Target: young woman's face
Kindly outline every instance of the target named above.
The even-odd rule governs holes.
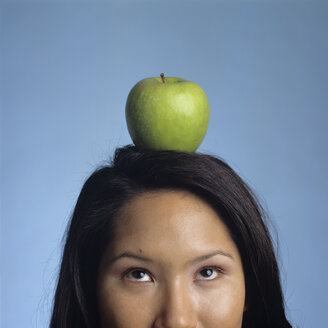
[[[204,201],[190,193],[179,191],[161,191],[142,194],[124,206],[120,212],[115,240],[108,247],[102,259],[98,277],[98,301],[102,328],[240,328],[245,307],[245,285],[242,265],[239,253],[224,224],[214,210]]]

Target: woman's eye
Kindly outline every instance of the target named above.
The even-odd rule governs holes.
[[[147,281],[152,281],[149,275],[146,271],[139,269],[135,269],[137,270],[132,270],[128,272],[125,276],[129,279],[134,281],[138,281],[142,282]]]
[[[210,268],[204,268],[199,272],[199,276],[201,276],[202,277],[198,280],[212,280],[216,278],[221,272],[221,270],[217,268],[208,267]]]

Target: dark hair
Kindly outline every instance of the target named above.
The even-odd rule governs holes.
[[[253,193],[241,178],[223,161],[218,158],[206,154],[169,151],[150,151],[140,150],[133,146],[125,146],[116,150],[112,163],[96,170],[86,181],[79,196],[68,228],[56,292],[50,326],[52,328],[89,328],[100,327],[97,306],[96,284],[99,264],[105,248],[113,237],[115,215],[121,207],[134,197],[144,192],[163,189],[186,190],[204,199],[214,207],[228,228],[241,256],[245,277],[247,309],[243,318],[243,328],[279,328],[292,327],[286,319],[278,266],[269,232],[263,220],[262,209]]]

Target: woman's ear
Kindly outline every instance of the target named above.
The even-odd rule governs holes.
[[[247,303],[245,303],[244,307],[244,311],[245,313],[248,309],[248,307]]]

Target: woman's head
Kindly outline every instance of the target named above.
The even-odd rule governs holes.
[[[243,320],[242,327],[290,327],[285,316],[278,269],[270,237],[262,218],[260,208],[249,188],[229,166],[215,157],[203,154],[166,151],[142,151],[130,146],[117,149],[112,163],[95,171],[85,183],[79,197],[69,226],[55,298],[51,327],[96,327],[107,320],[114,326],[122,323],[116,317],[120,312],[115,310],[113,297],[118,295],[130,308],[127,314],[135,313],[141,315],[145,312],[155,320],[150,324],[156,327],[180,327],[193,327],[193,322],[197,323],[197,328],[205,328],[214,322],[223,327],[237,328],[239,320]],[[153,270],[131,272],[124,278],[128,284],[138,273],[153,281],[138,282],[144,289],[156,285],[156,293],[141,294],[135,293],[140,308],[131,303],[134,288],[125,295],[112,278],[119,262],[108,264],[123,248],[122,239],[130,242],[134,248],[139,237],[141,246],[134,250],[155,258]],[[232,257],[221,255],[215,257],[219,264],[219,271],[211,271],[207,262],[205,271],[194,270],[197,266],[182,266],[194,257],[204,254],[213,247]],[[207,298],[201,298],[201,286],[208,283],[217,291],[207,308],[207,315],[214,320],[197,322],[202,306]],[[231,266],[236,269],[231,277],[233,283],[225,285],[226,294],[220,293],[218,281],[202,282],[204,274],[221,275],[227,283]],[[159,299],[170,301],[172,290],[168,277],[187,284],[176,283],[183,301],[174,306],[174,312],[169,303],[163,306]],[[220,324],[220,312],[228,303],[236,308],[240,316],[232,317],[228,309],[226,321]],[[157,238],[148,237],[148,244],[140,235],[145,234],[146,222],[150,223],[152,205],[154,214],[154,225],[149,231]],[[184,304],[192,310],[190,316],[183,319]],[[177,231],[175,235],[165,233],[159,234],[159,228]],[[176,241],[177,252],[173,253],[169,246]],[[143,308],[142,300],[147,300],[152,307]],[[194,280],[195,276],[188,282],[191,272],[202,278]],[[164,268],[162,264],[171,264],[173,269]],[[134,321],[125,327],[137,327]],[[185,237],[193,235],[194,243]],[[184,275],[186,280],[178,280]],[[228,300],[231,295],[231,303],[222,299]],[[233,297],[235,290],[240,291]],[[229,317],[233,325],[229,326]],[[216,309],[211,302],[216,302]],[[187,251],[192,246],[192,251]]]
[[[98,301],[102,327],[115,327],[124,328],[141,327],[208,328],[240,328],[245,307],[245,287],[243,269],[238,250],[229,233],[214,209],[201,199],[186,191],[163,190],[154,192],[146,192],[136,197],[124,205],[117,217],[114,240],[109,244],[101,261],[98,276]]]

